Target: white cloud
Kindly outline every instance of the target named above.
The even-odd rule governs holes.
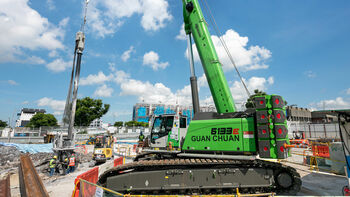
[[[20,103],[24,105],[29,104],[29,101],[23,101],[24,102]]]
[[[117,71],[115,72],[114,81],[118,84],[124,83],[125,81],[129,80],[130,76],[129,74],[124,72],[125,71],[118,70],[120,71]]]
[[[197,80],[197,82],[199,87],[208,87],[208,84],[207,79],[205,74],[203,72],[202,76],[200,76]]]
[[[69,61],[65,61],[61,58],[58,58],[51,62],[46,65],[46,67],[50,70],[54,72],[61,72],[67,70],[65,69],[71,67],[71,62]]]
[[[143,28],[147,31],[156,31],[161,28],[165,27],[165,23],[166,21],[170,21],[172,19],[172,15],[169,13],[168,8],[168,2],[164,0],[142,0],[141,2],[143,15],[141,20],[141,24]]]
[[[49,9],[50,10],[54,10],[55,9],[55,5],[53,1],[54,0],[46,0],[46,3]]]
[[[12,80],[8,80],[8,82],[7,80],[8,84],[13,85],[19,85],[16,81]]]
[[[0,63],[7,62],[24,62],[30,57],[29,53],[32,51],[41,49],[52,50],[61,50],[65,48],[62,42],[65,33],[64,28],[60,26],[56,26],[48,21],[48,19],[43,17],[35,10],[28,5],[28,0],[1,0],[0,5]]]
[[[140,102],[161,103],[174,104],[177,102],[186,105],[191,105],[191,92],[189,84],[183,88],[176,91],[172,92],[170,88],[166,87],[163,83],[157,83],[153,84],[148,81],[142,81],[131,78],[129,74],[121,70],[119,70],[114,73],[114,77],[113,81],[118,85],[119,85],[121,90],[120,95],[123,96],[131,95],[132,96],[136,96]]]
[[[130,48],[122,54],[121,59],[125,62],[129,59],[132,52],[136,52],[135,51],[133,46],[130,46]]]
[[[178,103],[184,105],[192,105],[192,100],[191,89],[190,85],[186,85],[182,88],[174,91],[162,83],[151,83],[148,81],[143,81],[131,78],[130,74],[125,72],[121,70],[117,70],[113,73],[109,75],[113,77],[108,77],[108,80],[101,80],[105,82],[108,81],[112,81],[119,86],[121,91],[119,96],[136,96],[140,102],[174,104]],[[255,89],[266,91],[270,85],[274,84],[274,78],[272,77],[265,78],[261,77],[252,77],[244,81],[252,94]],[[234,98],[238,109],[245,102],[248,97],[240,81],[230,82],[230,89]],[[198,88],[200,92],[202,88],[209,90],[205,74],[204,74],[198,78]],[[200,104],[210,105],[214,105],[213,101],[211,96],[206,96],[205,98],[200,100]],[[109,89],[105,84],[98,89],[102,89],[100,95],[107,95],[111,96],[112,93],[108,94],[108,90],[113,92],[113,89]],[[97,89],[95,93],[97,95]]]
[[[94,93],[94,96],[103,97],[111,97],[114,90],[106,85],[107,84],[103,84],[103,85],[97,88]]]
[[[243,85],[240,81],[235,81],[231,83],[230,87],[229,87],[233,97],[235,104],[236,108],[239,110],[244,110],[244,105],[248,97]],[[266,91],[270,85],[271,86],[274,82],[274,78],[272,77],[266,78],[268,79],[261,77],[254,77],[256,76],[249,78],[248,80],[244,79],[243,79],[250,93],[253,94],[254,90],[258,89],[262,91]],[[200,101],[201,105],[214,105],[214,102],[212,96],[206,96],[205,99],[204,99]]]
[[[324,110],[335,109],[349,109],[350,107],[350,102],[346,101],[341,97],[337,97],[336,99],[327,100],[323,100],[316,103],[310,103],[310,107],[313,108],[317,108],[315,109],[321,110],[326,109]]]
[[[222,36],[234,60],[237,67],[244,71],[260,69],[266,69],[269,67],[265,63],[271,56],[271,52],[267,49],[263,47],[257,46],[248,46],[248,37],[241,37],[238,33],[231,29],[230,29]],[[232,65],[228,56],[217,35],[211,36],[219,58],[219,60],[223,65],[224,71],[234,70],[234,66]],[[200,61],[196,46],[197,45],[193,44],[193,53],[195,61]],[[184,56],[188,57],[187,49]]]
[[[138,14],[142,15],[141,20],[141,26],[147,31],[156,31],[160,29],[165,27],[167,21],[171,21],[172,16],[169,12],[168,8],[169,6],[167,0],[121,0],[117,1],[113,0],[103,0],[99,1],[91,1],[89,6],[88,13],[89,18],[88,22],[92,29],[98,36],[103,37],[107,35],[114,34],[118,28],[124,24],[126,18],[133,16],[134,14]]]
[[[161,103],[174,104],[178,101],[180,103],[189,103],[183,101],[191,101],[188,99],[186,99],[186,95],[180,95],[181,92],[187,92],[184,90],[180,90],[178,91],[179,95],[176,95],[176,93],[173,93],[170,88],[166,87],[164,84],[160,83],[151,84],[151,83],[147,81],[143,81],[132,79],[128,79],[128,80],[120,84],[121,91],[122,89],[121,95],[133,95],[138,97],[139,101],[149,102],[154,103]]]
[[[81,78],[80,83],[80,85],[87,85],[102,84],[113,79],[113,75],[111,74],[108,76],[107,76],[101,71],[99,71],[97,75],[95,75],[91,74],[86,77]]]
[[[212,96],[208,96],[204,98],[205,99],[200,100],[200,105],[203,106],[211,106],[209,105],[215,106]]]
[[[110,62],[108,63],[109,67],[109,70],[113,72],[116,71],[115,64],[115,63]]]
[[[145,53],[143,57],[143,65],[149,66],[152,67],[153,70],[164,69],[168,66],[169,66],[169,63],[167,62],[159,62],[159,56],[156,52],[152,51]]]
[[[348,94],[349,96],[350,92],[350,88],[346,90],[346,94]]]
[[[268,79],[261,77],[256,77],[254,76],[247,80],[243,79],[250,93],[253,94],[255,89],[258,89],[262,91],[266,91],[270,85],[272,85],[274,82],[273,77],[269,77]],[[239,81],[234,81],[232,85],[230,87],[231,92],[236,104],[238,108],[240,103],[242,105],[247,100],[248,96],[244,88],[243,84]]]
[[[314,74],[314,72],[310,70],[305,72],[304,71],[304,75],[308,77],[309,78],[315,78],[317,76],[315,72]]]
[[[45,64],[46,62],[46,61],[39,57],[35,56],[30,56],[32,57],[28,57],[25,61],[22,61],[22,63],[39,64]]]
[[[180,103],[184,105],[192,105],[192,100],[191,89],[190,85],[186,85],[181,89],[174,91],[167,87],[161,83],[157,83],[153,84],[148,81],[142,81],[130,78],[130,75],[122,71],[117,71],[120,72],[119,77],[118,84],[120,85],[121,91],[120,95],[133,95],[138,97],[139,101],[154,103],[162,103],[171,104]],[[266,91],[274,82],[273,77],[266,78],[260,77],[252,77],[245,81],[249,91],[252,93],[255,89]],[[245,102],[248,97],[241,82],[237,81],[231,83],[230,89],[234,98],[238,108]],[[198,86],[200,91],[202,87],[208,88],[205,75],[204,74],[198,78]],[[210,105],[214,105],[213,101],[211,96],[208,96],[201,100],[200,101],[201,104]]]
[[[53,51],[50,51],[48,55],[50,56],[48,57],[57,57],[58,56],[58,52],[55,50],[51,50]]]
[[[71,18],[67,17],[63,19],[59,22],[59,27],[61,28],[65,28],[67,25],[70,19]]]
[[[37,105],[40,107],[46,106],[50,108],[54,111],[54,115],[61,115],[63,113],[65,106],[65,101],[63,100],[55,100],[51,98],[45,97],[43,98],[42,98],[37,101]]]
[[[187,38],[186,33],[184,29],[184,23],[183,23],[180,29],[179,33],[176,37],[176,39],[181,40],[186,40]]]

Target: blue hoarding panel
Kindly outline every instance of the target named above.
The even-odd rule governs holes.
[[[164,114],[164,107],[162,106],[157,106],[154,112],[155,115],[160,115]]]
[[[175,114],[175,111],[169,108],[166,110],[166,114]]]
[[[140,107],[138,110],[138,116],[146,116],[146,108],[144,107]]]

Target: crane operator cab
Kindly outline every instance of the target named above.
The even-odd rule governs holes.
[[[180,114],[179,115],[173,114],[164,114],[166,115],[155,116],[153,120],[153,124],[151,129],[150,142],[150,148],[156,150],[176,150],[180,148],[186,135],[187,131],[187,117]]]

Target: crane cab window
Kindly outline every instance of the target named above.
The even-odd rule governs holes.
[[[174,120],[174,116],[166,116],[164,117],[159,117],[155,118],[153,126],[151,133],[152,137],[152,140],[168,135],[168,134],[171,130],[173,125]]]
[[[187,124],[187,121],[185,117],[181,117],[183,118],[180,118],[180,128],[186,128]]]

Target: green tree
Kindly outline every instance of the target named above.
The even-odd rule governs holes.
[[[57,126],[57,120],[52,114],[48,114],[38,113],[31,118],[29,123],[25,126],[27,127],[31,127],[38,128],[42,126]]]
[[[254,94],[250,96],[247,100],[246,104],[245,105],[246,108],[254,108],[255,106],[254,107],[254,102],[253,100],[255,96],[261,96],[266,95],[266,92],[260,91],[262,90],[255,89],[254,92]]]
[[[0,120],[0,128],[5,127],[8,125],[6,121],[4,121]]]
[[[134,121],[127,121],[129,122],[125,122],[125,125],[129,127],[136,126],[136,123],[138,122]]]
[[[149,125],[149,123],[141,122],[133,121],[129,121],[124,124],[129,127],[135,126],[148,127]]]
[[[100,118],[108,112],[110,105],[108,104],[103,104],[101,99],[93,99],[89,97],[85,97],[85,98],[77,100],[76,110],[75,119],[75,126],[89,126],[92,121]]]
[[[114,126],[117,127],[122,127],[123,126],[123,122],[122,121],[118,121],[114,123]]]
[[[254,92],[254,94],[250,96],[247,100],[246,105],[245,103],[246,108],[253,108],[255,107],[254,104],[253,100],[255,96],[262,96],[266,95],[266,92],[261,91],[257,89],[255,89]],[[287,101],[285,100],[284,99],[284,104],[287,105]]]

